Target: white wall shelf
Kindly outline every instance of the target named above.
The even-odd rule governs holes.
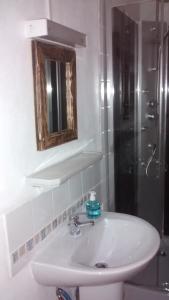
[[[62,25],[50,20],[46,19],[39,19],[37,20],[32,20],[26,21],[25,26],[26,37],[31,38],[41,39],[51,41],[75,47],[86,47],[86,34],[77,31]]]
[[[27,176],[27,181],[32,185],[30,186],[49,189],[51,189],[59,186],[74,175],[87,168],[102,159],[103,154],[98,152],[83,152],[66,160],[54,165],[48,167],[33,174],[28,177]]]

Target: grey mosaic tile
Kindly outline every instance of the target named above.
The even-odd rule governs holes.
[[[18,260],[19,258],[18,251],[14,251],[16,252],[12,253],[12,261],[14,265]]]
[[[40,232],[40,236],[41,240],[44,240],[46,237],[46,229],[44,227]]]
[[[32,237],[31,239],[26,242],[26,249],[27,251],[31,251],[32,250],[34,246],[34,241]]]
[[[58,225],[60,225],[63,221],[63,214],[61,214],[58,218]]]
[[[46,228],[46,236],[50,234],[52,230],[51,226],[52,228],[51,224],[48,224]]]
[[[25,255],[26,253],[26,249],[25,244],[21,246],[18,251],[19,253],[19,257],[21,257]]]
[[[57,217],[54,221],[53,219],[52,226],[52,230],[55,230],[57,227],[57,222],[58,224]]]
[[[37,245],[40,241],[40,236],[38,232],[34,237],[34,245]]]

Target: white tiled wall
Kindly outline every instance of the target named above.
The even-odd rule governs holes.
[[[93,188],[95,186],[100,182],[100,163],[96,163],[96,164],[86,169],[83,173],[83,181],[84,191],[85,193],[89,190]]]
[[[28,267],[23,268],[14,278],[10,279],[7,270],[9,259],[9,254],[13,254],[12,259],[18,260],[16,249],[20,249],[19,256],[28,251],[36,243],[53,229],[57,225],[55,217],[79,202],[79,198],[89,189],[96,189],[98,198],[104,203],[104,208],[107,208],[107,181],[108,175],[105,169],[108,159],[107,136],[107,114],[101,115],[101,109],[106,107],[106,98],[99,96],[99,87],[102,82],[105,87],[105,68],[104,63],[105,57],[104,38],[99,39],[99,34],[103,34],[105,28],[102,13],[104,7],[100,6],[101,12],[99,14],[99,1],[102,5],[103,0],[68,0],[41,0],[17,1],[1,0],[0,5],[0,17],[2,25],[0,29],[0,35],[3,42],[0,48],[1,66],[0,70],[1,84],[1,94],[2,102],[0,122],[0,135],[3,143],[0,149],[1,166],[0,179],[1,183],[0,188],[0,213],[9,212],[4,216],[0,218],[0,300],[29,299],[35,300],[56,299],[54,289],[42,287],[35,282]],[[79,136],[78,140],[46,151],[37,152],[36,147],[32,71],[30,42],[24,37],[24,21],[28,19],[36,19],[49,17],[48,5],[51,6],[51,18],[57,22],[88,34],[87,49],[76,49],[77,57],[77,94],[78,128]],[[56,163],[81,149],[85,149],[89,151],[104,151],[104,159],[102,163],[102,169],[98,174],[98,166],[85,171],[87,177],[92,178],[92,182],[81,173],[67,181],[60,187],[46,193],[39,194],[25,185],[24,178],[46,163]],[[19,270],[26,263],[30,256],[26,257],[15,271]],[[7,254],[4,232],[4,223],[8,242],[8,252]],[[104,138],[100,144],[103,131]],[[15,127],[15,135],[13,130]]]
[[[52,216],[53,212],[52,207],[52,194],[51,192],[47,192],[34,199],[32,202],[33,212],[32,210],[33,218],[33,223],[34,233],[40,231],[44,226],[52,221]]]
[[[83,185],[83,180],[82,182],[83,174],[85,172],[79,172],[81,173],[77,174],[70,179],[69,181],[70,193],[70,197],[71,203],[81,198],[83,193],[82,187]]]
[[[66,207],[70,205],[71,201],[69,190],[70,185],[69,182],[70,181],[67,181],[59,187],[54,189],[52,192],[53,198],[53,214],[56,215],[61,213],[63,209],[63,207]]]
[[[4,215],[8,248],[8,254],[10,269],[10,274],[13,275],[19,271],[29,260],[32,252],[36,250],[36,246],[39,242],[44,240],[57,226],[60,222],[67,221],[71,214],[81,205],[88,194],[89,190],[95,190],[97,194],[97,199],[103,204],[103,208],[107,209],[107,202],[105,174],[106,174],[105,165],[105,157],[103,157],[102,161],[97,162],[81,172],[72,177],[59,187],[47,192],[42,193],[37,197]],[[22,262],[24,256],[24,264]]]
[[[106,70],[106,77],[107,99],[106,103],[107,117],[107,131],[106,131],[108,139],[107,146],[108,171],[109,191],[109,208],[111,211],[114,210],[114,153],[113,134],[114,136],[113,127],[113,94],[114,96],[112,69],[113,62],[112,61],[112,36],[111,27],[112,29],[111,11],[114,1],[110,0],[104,0],[105,4],[105,9],[106,23],[105,27],[106,43],[106,55],[105,57],[107,69]]]
[[[104,1],[100,1],[100,13],[101,11],[100,20],[100,36],[102,37],[100,40],[100,59],[99,57],[100,63],[100,99],[101,107],[100,105],[101,125],[101,132],[102,150],[104,154],[104,162],[106,167],[106,171],[104,174],[104,181],[103,186],[106,186],[108,203],[104,205],[111,210],[115,209],[114,208],[114,175],[112,167],[114,157],[113,154],[113,116],[112,103],[113,105],[112,96],[112,86],[109,85],[112,81],[110,77],[111,71],[111,61],[108,60],[111,54],[111,47],[110,49],[111,37],[110,32],[111,31],[107,32],[108,27],[111,24],[106,25],[108,16],[110,23],[111,11],[111,1],[106,1],[102,0]],[[109,38],[109,43],[105,42],[107,37]],[[109,12],[107,17],[107,11]]]
[[[32,214],[33,210],[32,205],[32,201],[23,205],[17,209],[6,215],[6,227],[8,234],[9,240],[8,238],[9,248],[10,252],[12,252],[16,249],[32,236],[34,231],[33,216]]]

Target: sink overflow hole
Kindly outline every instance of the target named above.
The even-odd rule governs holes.
[[[101,263],[96,263],[95,266],[97,268],[108,268],[108,265],[106,263],[100,262]]]

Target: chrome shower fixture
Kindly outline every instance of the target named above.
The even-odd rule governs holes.
[[[152,149],[154,146],[155,145],[150,143],[146,146],[150,149]]]
[[[151,100],[147,102],[147,106],[153,108],[156,106],[156,102],[152,100]]]
[[[148,120],[155,120],[156,119],[155,114],[152,114],[146,113],[145,116]]]
[[[158,71],[158,68],[156,67],[151,67],[146,70],[149,72],[154,72]]]
[[[156,27],[152,27],[148,30],[150,30],[150,32],[156,31],[158,29]]]
[[[141,92],[143,93],[141,94],[147,94],[151,93],[150,90],[144,90],[144,88]]]
[[[152,151],[151,149],[151,154],[147,162],[146,167],[146,175],[148,178],[149,174],[149,170],[150,166],[154,159],[156,153],[157,147],[157,145],[155,144],[152,145],[150,143],[149,146],[151,145],[151,147]]]
[[[147,130],[149,128],[147,126],[143,126],[142,128],[141,126],[141,131],[143,132]]]

